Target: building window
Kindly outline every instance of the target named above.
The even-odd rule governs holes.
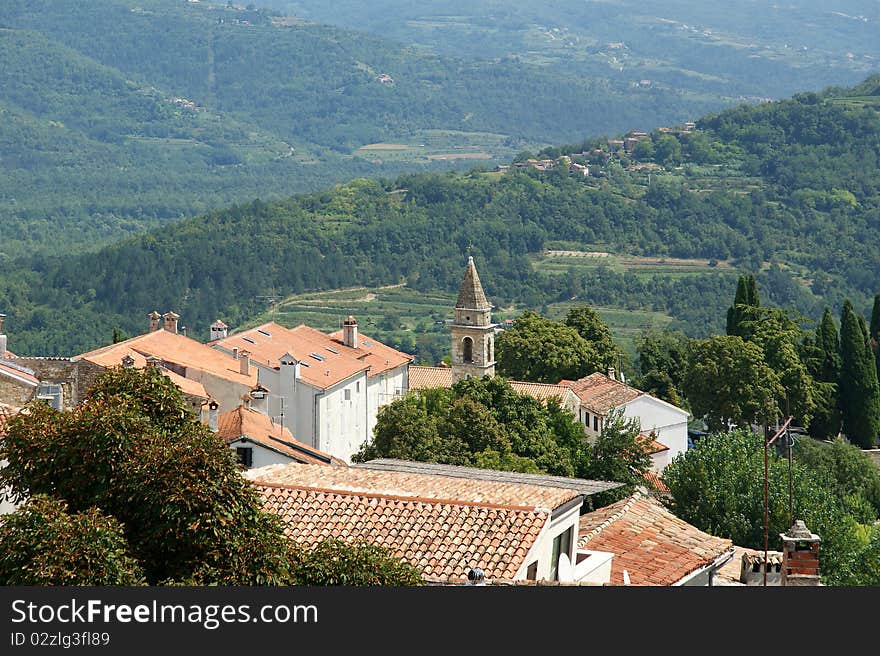
[[[590,423],[590,414],[588,411],[585,415],[584,422],[587,427],[589,427]]]
[[[473,363],[473,341],[471,337],[465,337],[463,340],[463,362],[468,363]]]
[[[593,429],[595,432],[599,432],[598,415],[594,415],[593,418]]]
[[[249,447],[236,447],[236,451],[237,459],[239,464],[246,468],[251,468],[253,461],[253,449]]]
[[[526,574],[526,579],[529,580],[534,581],[537,579],[537,575],[538,561],[535,561],[528,566]]]
[[[351,399],[351,390],[347,387],[344,391],[344,399],[348,401],[352,400]]]
[[[571,526],[565,531],[554,538],[552,550],[550,579],[554,581],[558,580],[558,567],[560,555],[564,553],[571,559],[571,546],[573,530]]]
[[[360,383],[358,380],[356,383],[356,392],[359,393],[360,393]]]

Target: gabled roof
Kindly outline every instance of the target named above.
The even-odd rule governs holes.
[[[582,406],[594,413],[604,416],[613,409],[621,406],[643,395],[642,391],[609,377],[603,373],[597,372],[571,383],[570,387],[580,400]]]
[[[274,368],[279,367],[281,358],[288,353],[301,363],[300,371],[301,379],[308,384],[321,389],[325,389],[367,370],[370,365],[354,356],[347,347],[343,347],[327,335],[304,324],[290,330],[272,321],[249,330],[231,335],[211,343],[213,347],[230,351],[234,348],[248,351],[252,361]]]
[[[91,358],[84,358],[96,364],[108,367],[121,364],[122,358],[127,356],[131,358],[133,362],[132,367],[139,369],[144,369],[147,365],[147,358],[140,353],[132,349],[129,349],[121,353],[117,352],[104,354]],[[204,387],[200,382],[183,377],[175,372],[163,367],[159,367],[160,372],[167,377],[185,394],[201,398],[206,400],[210,398]],[[121,355],[120,360],[114,364],[110,364],[112,361],[112,355]]]
[[[17,365],[11,362],[5,361],[0,361],[0,376],[2,376],[16,380],[32,387],[39,386],[39,381],[32,370]]]
[[[449,367],[429,367],[425,366],[411,365],[409,368],[409,389],[412,390],[434,388],[450,388],[452,385],[452,369]]]
[[[526,394],[540,401],[546,401],[551,398],[558,398],[562,403],[571,389],[563,385],[559,385],[516,381],[509,381],[513,390],[519,393]]]
[[[369,365],[368,377],[374,377],[386,371],[391,370],[413,361],[414,356],[397,350],[361,333],[358,337],[358,348],[354,349],[344,345],[343,338],[343,331],[339,330],[326,336],[331,341],[335,343],[334,348],[343,350]]]
[[[487,579],[513,579],[526,561],[532,548],[550,520],[550,511],[519,506],[507,506],[482,502],[403,496],[388,492],[364,492],[297,484],[255,483],[263,499],[263,509],[281,516],[288,537],[301,544],[313,545],[329,537],[347,541],[362,540],[387,548],[392,554],[419,569],[425,581],[464,582],[471,567],[481,567]],[[320,467],[325,472],[349,471],[335,468]],[[291,468],[315,468],[311,465],[292,465]]]
[[[578,548],[615,553],[612,563],[611,585],[624,584],[623,571],[627,570],[632,585],[674,585],[690,574],[717,561],[723,555],[732,551],[733,546],[730,540],[716,537],[703,532],[672,514],[658,501],[646,495],[638,490],[634,495],[593,512],[580,516]]]
[[[621,487],[623,483],[547,475],[494,470],[472,467],[389,459],[376,459],[362,463],[352,464],[351,467],[387,471],[391,471],[456,477],[479,481],[493,481],[534,485],[552,488],[573,489],[586,496]]]
[[[298,463],[322,465],[346,466],[345,462],[296,440],[287,428],[275,423],[270,418],[256,410],[239,405],[235,408],[220,415],[218,419],[218,434],[228,445],[242,439],[251,441],[290,458]]]
[[[186,336],[160,329],[79,355],[75,359],[84,359],[106,367],[114,366],[120,364],[123,357],[133,351],[143,356],[155,356],[164,361],[206,372],[226,380],[251,387],[257,383],[256,371],[246,374],[240,374],[240,363],[230,356]]]
[[[270,465],[245,472],[245,476],[257,482],[397,497],[507,506],[529,509],[542,508],[549,512],[583,495],[573,487],[550,487],[511,481],[470,479],[454,476],[416,472],[383,471],[357,467],[329,468],[311,465]]]
[[[456,309],[485,310],[491,310],[492,306],[487,300],[474,264],[473,257],[469,257],[468,261],[455,306]]]

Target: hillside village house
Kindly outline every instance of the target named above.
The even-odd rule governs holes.
[[[316,465],[275,465],[246,471],[244,475],[253,481],[262,496],[264,509],[280,516],[291,539],[308,546],[330,537],[347,541],[361,539],[382,546],[420,570],[426,582],[438,584],[464,583],[471,569],[482,569],[487,580],[513,581],[543,580],[603,584],[610,579],[612,554],[576,548],[579,513],[585,495],[616,487],[616,483],[603,482],[396,461],[382,461],[351,467],[331,467]]]

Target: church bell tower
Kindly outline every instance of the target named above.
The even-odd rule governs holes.
[[[469,377],[495,376],[494,344],[495,325],[491,321],[491,305],[486,298],[474,264],[473,257],[469,258],[454,310],[454,321],[451,330],[452,377],[453,383]]]

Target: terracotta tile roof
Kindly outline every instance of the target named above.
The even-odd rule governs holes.
[[[273,322],[269,322],[255,328],[214,341],[211,346],[229,351],[236,347],[241,351],[249,350],[251,360],[272,367],[279,367],[279,361],[287,352],[303,365],[300,370],[303,381],[317,388],[325,389],[368,369],[369,365],[346,352],[353,350],[342,347],[323,333],[305,325],[289,329]]]
[[[641,432],[637,441],[642,444],[646,452],[651,455],[669,450],[669,448],[655,439],[655,436]]]
[[[406,498],[415,498],[484,504],[490,504],[531,509],[540,508],[550,511],[580,496],[580,492],[572,488],[539,486],[520,482],[479,480],[450,476],[409,472],[385,471],[354,467],[342,468],[331,468],[309,465],[270,465],[246,471],[244,475],[251,480],[269,484],[277,484]]]
[[[79,355],[76,359],[85,359],[106,367],[118,365],[124,356],[132,351],[145,356],[155,356],[165,361],[196,370],[201,370],[227,380],[252,387],[257,383],[257,375],[255,370],[248,374],[240,374],[240,363],[230,356],[185,336],[161,329]]]
[[[240,406],[221,414],[218,419],[218,435],[228,444],[244,438],[289,457],[298,463],[323,465],[346,466],[346,463],[295,439],[289,429],[273,422],[270,418],[256,410]]]
[[[623,585],[623,571],[627,570],[632,585],[672,585],[699,569],[710,564],[733,548],[732,542],[703,532],[673,515],[659,502],[639,491],[632,496],[580,517],[578,548],[611,552],[615,554],[612,564],[611,585]]]
[[[409,389],[413,390],[431,388],[450,388],[452,385],[452,371],[450,367],[431,367],[411,365],[408,372],[409,382]]]
[[[569,388],[563,385],[514,381],[509,381],[512,388],[517,392],[531,396],[541,401],[545,401],[556,396],[561,403],[565,398],[566,394],[569,392]]]
[[[649,470],[642,473],[642,475],[646,482],[652,489],[661,494],[666,495],[670,494],[670,491],[668,487],[662,480],[658,474]]]
[[[362,463],[351,464],[352,467],[378,470],[457,477],[475,480],[508,482],[542,486],[554,488],[573,489],[584,495],[590,495],[624,486],[622,483],[537,474],[502,471],[472,467],[389,459],[377,459]]]
[[[600,372],[596,372],[571,384],[571,388],[580,400],[583,406],[594,413],[604,416],[611,410],[621,406],[643,395],[643,392],[624,383],[615,380]]]
[[[35,377],[34,372],[23,367],[20,367],[10,362],[0,361],[0,375],[12,378],[32,386],[39,386],[39,380]]]
[[[109,367],[120,365],[122,360],[126,355],[132,359],[134,368],[142,369],[147,366],[147,360],[145,356],[131,348],[126,351],[120,352],[116,351],[98,355],[94,357],[83,358],[102,366]],[[206,400],[210,398],[203,385],[197,381],[188,379],[164,367],[160,367],[160,371],[171,380],[185,394],[201,398]],[[114,364],[111,359],[115,355],[120,355],[120,360]]]
[[[368,373],[370,377],[376,376],[386,371],[391,370],[413,361],[414,356],[394,349],[362,333],[358,337],[358,348],[354,349],[345,346],[343,340],[343,331],[339,330],[326,336],[333,343],[332,347],[350,354],[370,366]]]
[[[330,537],[347,541],[362,540],[385,547],[395,555],[416,567],[427,581],[465,581],[470,567],[481,567],[488,579],[513,579],[550,519],[549,511],[482,503],[400,496],[381,493],[367,493],[302,486],[256,485],[263,498],[264,510],[278,514],[284,522],[286,535],[299,543],[311,545]],[[324,471],[338,471],[323,466]]]

